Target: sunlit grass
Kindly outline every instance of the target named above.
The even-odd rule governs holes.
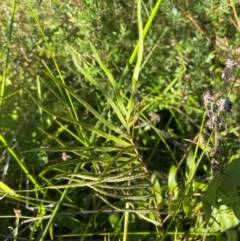
[[[239,114],[237,109],[238,97],[238,50],[238,20],[236,4],[224,5],[225,10],[232,11],[234,18],[228,18],[219,3],[197,3],[193,6],[186,3],[173,3],[169,1],[143,2],[95,1],[61,3],[57,2],[34,2],[29,0],[19,3],[7,1],[3,4],[6,11],[1,13],[2,30],[0,37],[2,44],[0,63],[2,68],[1,83],[1,137],[2,150],[1,161],[3,174],[0,182],[1,196],[1,233],[5,239],[45,240],[49,239],[78,240],[102,239],[107,240],[175,240],[205,239],[230,236],[228,229],[238,224],[240,217],[238,209],[239,202],[238,151]],[[228,150],[218,169],[219,153],[213,152],[220,146]],[[212,89],[215,94],[202,97],[207,89]],[[221,38],[227,29],[229,40]],[[229,57],[235,64],[229,68]],[[224,124],[219,124],[220,117],[224,118]],[[224,69],[225,78],[220,73]],[[213,122],[206,124],[208,118]],[[228,79],[232,84],[227,86]]]

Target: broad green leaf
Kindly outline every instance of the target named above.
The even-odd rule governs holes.
[[[231,229],[233,230],[227,230],[226,233],[228,238],[227,241],[239,241],[238,232],[236,229]]]
[[[158,206],[161,203],[163,199],[162,195],[161,186],[158,180],[158,178],[156,174],[157,173],[153,173],[151,176],[151,182],[153,186],[154,192]]]
[[[189,175],[191,176],[193,175],[190,175],[193,171],[194,170],[195,162],[194,156],[192,151],[191,150],[188,154],[186,164],[187,165],[186,172],[186,178],[190,177],[189,176]]]
[[[221,189],[222,187],[225,191],[230,192],[237,187],[239,187],[240,185],[240,174],[239,176],[240,170],[240,159],[236,159],[238,160],[234,160],[232,163],[228,163],[224,165],[223,171],[221,179]]]
[[[226,230],[238,225],[239,224],[239,220],[236,217],[231,209],[225,205],[222,205],[218,208],[214,208],[212,211],[212,217],[209,222],[210,232],[215,232],[219,231],[223,232],[226,231]]]
[[[188,218],[191,218],[192,217],[192,213],[193,209],[194,206],[192,202],[193,202],[193,188],[191,184],[189,184],[186,191],[185,192],[183,203],[183,209]]]
[[[121,219],[118,213],[113,213],[109,215],[109,220],[112,227],[114,231],[114,232],[118,233],[122,230]]]
[[[178,195],[178,187],[176,179],[177,171],[177,169],[175,165],[172,165],[169,172],[168,179],[168,185],[169,191],[173,191],[174,193],[174,198],[177,199]]]
[[[203,209],[203,210],[206,222],[208,223],[211,217],[212,211],[212,206],[209,202],[205,197],[203,194],[201,198]]]
[[[217,197],[219,181],[218,179],[214,177],[205,188],[205,190],[203,194],[206,200],[214,207],[218,207],[217,202],[216,204],[217,200]]]

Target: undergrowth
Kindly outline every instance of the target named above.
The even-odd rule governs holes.
[[[2,71],[1,80],[0,118],[1,164],[2,175],[0,184],[2,197],[0,211],[0,240],[203,240],[238,240],[239,210],[239,124],[239,39],[240,21],[238,17],[239,5],[233,1],[129,1],[78,1],[56,2],[23,0],[21,3],[13,0],[2,3],[0,40],[2,45],[0,61]]]

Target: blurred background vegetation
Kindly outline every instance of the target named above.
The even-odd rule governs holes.
[[[136,58],[132,63],[130,58],[139,39],[139,20],[137,16],[137,7],[140,2],[143,28],[150,18],[154,8],[160,1],[123,1],[119,0],[85,1],[24,1],[19,2],[6,0],[1,4],[0,17],[0,39],[1,47],[0,64],[2,72],[1,79],[1,161],[2,181],[7,187],[2,186],[2,194],[8,193],[1,201],[0,211],[1,215],[1,240],[27,239],[41,240],[61,240],[107,240],[107,233],[111,233],[110,240],[197,240],[209,231],[201,208],[199,196],[200,190],[192,189],[188,208],[200,208],[194,213],[190,214],[184,208],[184,199],[179,193],[187,189],[183,184],[187,177],[186,158],[195,160],[191,153],[196,147],[184,139],[193,139],[199,133],[204,114],[202,94],[208,88],[213,89],[221,84],[221,75],[230,50],[234,55],[239,47],[240,7],[237,1],[216,0],[212,1],[180,1],[163,0],[144,39],[143,57],[136,86],[132,88],[133,76],[136,65]],[[127,225],[124,212],[71,214],[77,210],[79,212],[97,210],[107,206],[109,210],[115,208],[109,204],[127,208],[127,202],[120,203],[117,197],[111,196],[107,203],[96,195],[97,191],[86,186],[74,187],[65,186],[64,190],[68,190],[62,205],[58,210],[53,208],[63,194],[63,190],[54,189],[43,189],[48,186],[68,184],[58,179],[52,180],[57,174],[76,173],[77,158],[89,158],[90,162],[81,166],[81,171],[100,173],[106,163],[102,162],[98,168],[91,163],[92,159],[105,157],[114,162],[127,162],[134,153],[119,149],[125,145],[118,143],[125,138],[121,131],[128,136],[129,144],[134,145],[141,167],[137,172],[147,172],[147,177],[136,183],[144,185],[151,182],[155,189],[160,188],[153,207],[161,212],[155,217],[148,216],[153,222],[131,212]],[[109,109],[105,94],[90,78],[94,79],[109,95],[119,91],[121,100],[112,97],[118,107],[122,104],[126,108],[135,89],[134,108],[129,123],[129,130],[125,131],[124,127],[113,109]],[[196,171],[194,179],[204,182],[210,175],[210,163],[205,155]],[[239,93],[237,81],[233,94],[233,109],[228,128],[236,127],[240,121],[237,107]],[[105,119],[116,127],[116,132],[104,125],[99,116],[95,115],[87,105],[76,99],[70,101],[69,94],[75,94],[85,101]],[[225,228],[216,228],[206,240],[226,239],[227,232],[219,235],[218,231],[224,231],[238,225],[236,219],[233,224]],[[239,147],[237,131],[229,141],[230,158],[238,153]],[[111,84],[107,75],[97,58],[91,45],[95,47],[101,60],[117,82],[118,87]],[[74,123],[74,118],[105,133],[115,136],[119,142],[100,134],[89,127]],[[97,148],[115,147],[117,149],[106,151],[86,150],[79,154],[76,148],[84,147]],[[47,173],[48,167],[62,163],[66,161],[66,167],[56,166]],[[114,159],[119,152],[124,154],[123,160]],[[122,173],[122,167],[119,163],[112,173],[118,175],[117,166]],[[53,213],[53,209],[57,211],[51,223],[47,221]],[[223,41],[229,47],[225,50],[219,47]],[[21,196],[10,195],[9,187]],[[135,194],[144,195],[140,187]],[[29,174],[35,181],[28,183]],[[129,233],[128,238],[122,236],[122,232]],[[44,179],[38,176],[45,170]],[[57,217],[57,213],[67,213],[66,215]],[[146,202],[152,203],[151,198],[146,198]],[[19,217],[14,210],[21,210]],[[132,167],[130,162],[124,171]],[[36,209],[29,209],[28,205],[33,205]],[[44,219],[32,219],[40,216]],[[67,116],[61,119],[60,115]]]

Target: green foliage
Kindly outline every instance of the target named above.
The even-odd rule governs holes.
[[[207,240],[238,240],[238,231],[231,229],[239,224],[239,162],[238,123],[240,119],[237,107],[239,100],[239,35],[240,27],[238,1],[115,1],[38,1],[24,0],[20,2],[7,0],[3,3],[0,15],[1,28],[0,35],[1,46],[0,64],[2,71],[0,109],[2,179],[0,185],[3,197],[1,201],[0,232],[6,239],[16,240],[21,238],[39,240],[51,239],[72,240],[108,239],[115,240],[167,240],[198,239],[200,235]],[[220,154],[212,151],[220,146],[228,150],[226,155],[221,154],[221,170],[212,173],[211,169],[220,160],[212,161]],[[233,109],[223,113],[216,107],[221,95],[232,103]],[[210,132],[205,124],[207,118],[224,117],[225,125],[218,129],[215,121]],[[212,89],[216,98],[205,104],[202,97],[205,89]],[[222,77],[222,73],[231,75],[228,82]],[[233,61],[233,67],[229,67],[229,60]]]

